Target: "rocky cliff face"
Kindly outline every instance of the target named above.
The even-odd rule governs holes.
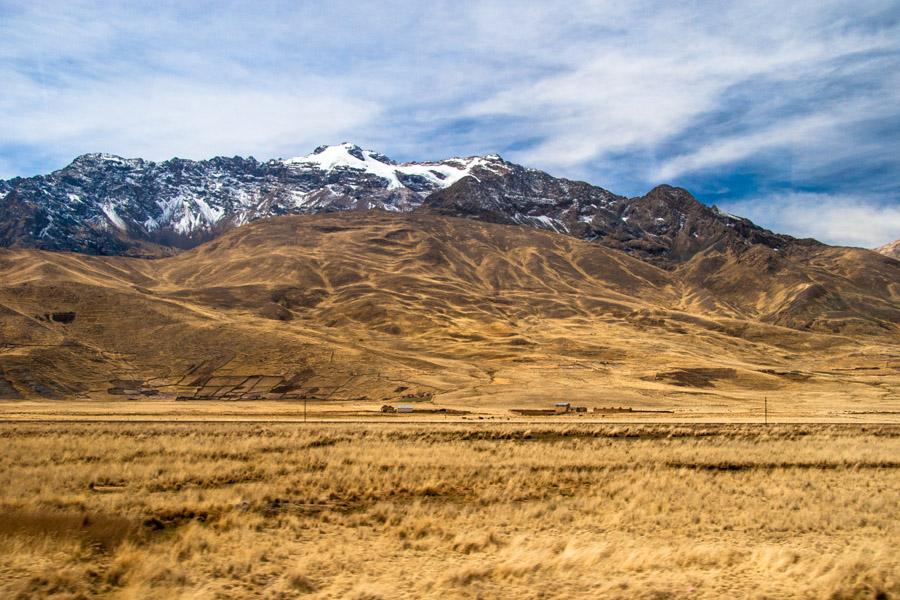
[[[545,173],[506,163],[507,169],[478,179],[466,178],[426,198],[423,207],[447,215],[467,217],[502,223],[515,223],[568,234],[624,251],[659,265],[677,264],[708,248],[739,250],[760,243],[775,250],[800,242],[789,236],[779,235],[757,226],[750,221],[702,204],[686,190],[669,186],[658,186],[642,197],[627,198],[586,183],[555,178]],[[804,244],[817,243],[807,239]]]
[[[335,146],[322,146],[307,156],[263,162],[239,157],[195,161],[176,159],[158,163],[103,154],[82,155],[65,168],[47,175],[0,182],[0,245],[105,254],[160,255],[192,247],[239,225],[277,215],[377,209],[405,212],[417,210],[539,228],[594,241],[664,266],[678,263],[709,247],[737,248],[761,243],[776,250],[795,241],[755,226],[751,222],[705,206],[684,190],[661,185],[642,197],[628,198],[587,183],[563,179],[505,161],[496,155],[419,163],[398,163],[381,154],[347,143]]]

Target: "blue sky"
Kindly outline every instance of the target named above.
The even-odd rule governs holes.
[[[614,2],[594,1],[366,2],[53,2],[0,0],[0,178],[33,175],[62,167],[78,154],[97,151],[154,159],[249,155],[262,159],[306,154],[319,144],[351,141],[405,161],[497,152],[509,160],[600,185],[623,195],[639,195],[661,182],[687,187],[700,199],[782,232],[850,245],[875,246],[900,237],[900,5],[895,1]]]

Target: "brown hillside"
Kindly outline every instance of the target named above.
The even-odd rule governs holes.
[[[690,410],[693,402],[715,402],[724,407],[756,402],[762,393],[815,411],[827,405],[870,406],[896,397],[898,386],[899,263],[866,251],[818,247],[783,256],[770,248],[699,254],[675,271],[666,271],[612,250],[570,237],[518,227],[431,215],[367,212],[279,218],[244,226],[189,252],[155,261],[21,250],[0,252],[0,396],[14,398],[132,397],[253,399],[257,398],[384,401],[401,399],[430,400],[437,406],[542,406],[555,399]]]
[[[894,241],[874,249],[875,253],[876,252],[894,259],[900,260],[900,240],[896,240]]]

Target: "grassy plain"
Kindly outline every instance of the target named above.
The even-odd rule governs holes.
[[[223,598],[545,598],[602,597],[621,598],[732,597],[885,598],[900,595],[900,508],[900,426],[887,424],[704,425],[457,422],[453,423],[142,423],[122,422],[0,422],[0,597]]]

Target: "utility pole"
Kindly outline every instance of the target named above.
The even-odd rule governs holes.
[[[308,400],[306,396],[304,394],[304,423],[308,422],[307,421],[307,404]]]
[[[767,415],[767,397],[764,397],[764,415],[765,415],[764,420],[766,427],[768,422]]]

